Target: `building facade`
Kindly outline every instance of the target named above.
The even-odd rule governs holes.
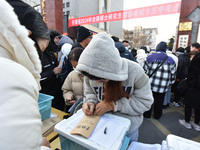
[[[181,7],[179,24],[177,37],[176,42],[176,48],[180,47],[184,47],[184,48],[196,42],[200,42],[200,5],[200,0],[189,0],[191,1],[186,0],[182,0]]]
[[[63,8],[64,22],[67,22],[67,18],[76,18],[81,17],[88,16],[105,13],[109,13],[110,12],[123,10],[123,6],[124,2],[121,0],[87,0],[87,2],[84,0],[63,0]],[[108,22],[104,22],[92,24],[91,25],[95,27],[105,31],[120,38],[122,38],[122,25],[123,21],[121,19],[120,21]]]
[[[158,33],[158,29],[156,28],[143,28],[140,26],[136,26],[135,25],[134,30],[124,30],[123,33],[123,39],[128,40],[130,44],[131,48],[139,49],[142,46],[148,45],[150,48],[154,49],[156,45],[156,37]]]

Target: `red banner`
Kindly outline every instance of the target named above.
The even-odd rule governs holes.
[[[131,19],[149,17],[163,15],[178,13],[180,13],[180,11],[181,1],[177,2],[169,3],[157,5],[146,7],[139,8],[126,10],[118,11],[107,13],[95,15],[83,17],[71,19],[69,19],[68,27],[76,26],[86,24],[90,24],[102,22],[115,21],[120,20]]]

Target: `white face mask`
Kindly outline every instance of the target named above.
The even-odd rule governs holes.
[[[129,48],[127,47],[124,48],[127,50],[129,50]]]

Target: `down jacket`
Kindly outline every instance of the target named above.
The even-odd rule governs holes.
[[[66,99],[71,98],[71,96],[75,96],[77,101],[78,99],[83,97],[83,75],[79,74],[81,73],[76,72],[76,70],[73,70],[68,76],[65,81],[62,87],[63,92],[63,96],[65,100],[67,106],[68,105],[72,105],[71,104],[67,103]]]
[[[40,88],[39,82],[41,69],[41,64],[36,50],[34,46],[34,42],[28,37],[28,32],[25,27],[21,26],[12,8],[5,0],[1,0],[0,9],[0,66],[1,70],[0,77],[0,121],[1,119],[0,128],[0,140],[1,138],[0,146],[2,149],[11,150],[29,150],[50,149],[46,147],[41,147],[42,141],[42,126],[41,117],[39,112],[38,101],[39,88]]]

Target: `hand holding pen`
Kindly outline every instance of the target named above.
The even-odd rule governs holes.
[[[93,103],[84,103],[82,107],[83,112],[87,115],[93,115],[94,110],[95,106],[95,104]]]

